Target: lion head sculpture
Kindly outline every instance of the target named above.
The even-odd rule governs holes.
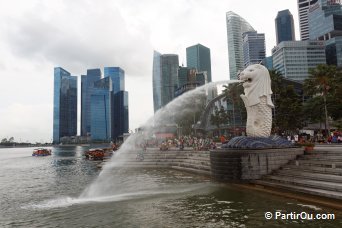
[[[249,66],[239,74],[240,80],[244,81],[243,82],[244,91],[245,95],[248,99],[248,106],[252,106],[260,103],[260,97],[265,96],[266,96],[267,100],[267,105],[271,106],[269,107],[274,107],[274,105],[271,99],[272,90],[271,89],[271,82],[269,73],[267,68],[259,64],[254,64]]]

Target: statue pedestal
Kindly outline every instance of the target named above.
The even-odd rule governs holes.
[[[215,180],[225,182],[247,182],[253,180],[260,179],[264,175],[268,174],[286,164],[291,160],[295,159],[297,155],[301,155],[304,153],[302,148],[290,148],[268,149],[232,149],[229,148],[225,149],[219,149],[210,151],[210,158],[212,178]]]

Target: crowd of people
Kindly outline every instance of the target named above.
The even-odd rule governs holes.
[[[215,149],[217,148],[216,144],[213,140],[212,138],[197,137],[188,135],[184,136],[182,136],[178,138],[172,138],[160,140],[155,139],[151,140],[145,140],[144,145],[144,147],[159,147],[161,151],[162,150],[167,150],[170,148],[177,148],[180,150],[184,150],[186,147],[187,149],[191,148],[196,151]]]

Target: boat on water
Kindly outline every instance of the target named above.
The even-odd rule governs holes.
[[[47,156],[51,155],[51,149],[41,148],[37,148],[36,150],[35,148],[32,154],[32,156]]]
[[[105,151],[103,149],[97,148],[93,148],[95,149],[90,149],[89,151],[85,152],[85,155],[86,159],[93,160],[103,160],[103,159],[105,155]]]

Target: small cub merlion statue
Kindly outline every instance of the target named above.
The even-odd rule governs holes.
[[[255,64],[249,66],[238,75],[243,82],[244,94],[240,95],[244,102],[247,112],[247,117],[246,132],[247,136],[252,137],[269,137],[271,132],[272,122],[272,108],[274,108],[274,105],[271,99],[272,90],[271,89],[271,82],[269,73],[267,69],[263,66],[259,64]]]

